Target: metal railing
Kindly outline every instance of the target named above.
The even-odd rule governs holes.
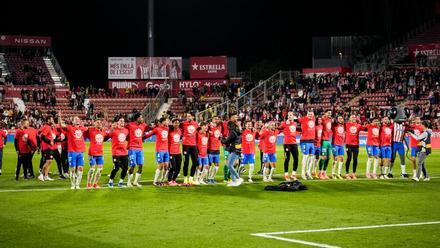
[[[55,71],[58,75],[60,78],[61,83],[67,86],[67,79],[56,57],[53,52],[54,51],[50,49],[48,53],[50,59],[54,67]]]
[[[277,86],[278,87],[287,80],[294,80],[299,76],[299,72],[293,71],[279,71],[267,79],[259,82],[258,85],[242,95],[231,100],[228,100],[219,104],[213,106],[205,110],[196,113],[196,120],[198,121],[203,120],[207,121],[211,119],[216,116],[220,116],[229,115],[232,113],[236,113],[240,110],[248,107],[252,108],[257,107],[264,105],[275,90]]]
[[[142,116],[143,114],[146,123],[153,123],[156,118],[161,107],[165,102],[168,98],[164,95],[169,91],[169,87],[161,87],[160,90],[156,96],[156,97],[148,101],[148,102],[142,111]],[[165,85],[169,85],[166,83],[162,84]]]

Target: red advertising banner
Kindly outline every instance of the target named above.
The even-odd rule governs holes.
[[[207,85],[209,91],[216,85],[224,85],[228,83],[228,80],[220,79],[215,79],[213,80],[177,80],[173,81],[169,80],[111,80],[107,83],[110,90],[116,88],[120,90],[127,89],[140,89],[138,90],[147,89],[153,87],[159,87],[167,89],[172,90],[172,95],[177,95],[183,89],[187,94],[187,96],[191,96],[194,88],[200,88]]]
[[[108,57],[108,79],[144,79],[148,80],[163,79],[182,79],[182,57]]]
[[[227,56],[212,56],[210,57],[190,57],[190,75],[191,79],[221,79],[226,77],[228,72],[227,69]]]
[[[440,56],[440,43],[432,43],[428,44],[412,44],[408,45],[409,52],[411,57],[412,61],[415,61],[415,59],[418,55],[422,55],[426,56],[428,60],[435,60],[439,58]]]
[[[328,74],[335,73],[344,73],[351,72],[352,70],[351,68],[345,67],[326,67],[324,68],[304,68],[302,71],[303,74],[317,74],[330,73]]]
[[[30,36],[8,35],[0,35],[0,46],[17,46],[38,47],[50,47],[51,45],[51,37],[34,36]]]

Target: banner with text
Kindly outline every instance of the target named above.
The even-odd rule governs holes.
[[[213,56],[209,57],[190,57],[190,79],[218,79],[225,78],[228,72],[227,69],[227,56]]]
[[[408,45],[409,52],[411,60],[414,62],[416,62],[417,66],[422,67],[435,67],[439,65],[440,53],[440,43],[431,43],[429,44],[412,44]]]
[[[17,46],[38,47],[50,47],[51,45],[51,37],[34,36],[30,36],[8,35],[0,35],[0,46]]]
[[[182,79],[182,57],[113,57],[109,57],[108,62],[108,79],[143,79],[147,80],[152,79]]]

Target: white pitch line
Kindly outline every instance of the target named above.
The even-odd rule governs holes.
[[[279,240],[294,243],[318,247],[333,248],[338,248],[340,247],[321,243],[317,243],[304,240],[280,237],[275,235],[295,234],[302,233],[311,233],[322,232],[341,231],[351,230],[374,229],[380,228],[399,227],[415,226],[424,225],[431,225],[440,224],[440,221],[432,221],[428,222],[405,223],[395,224],[375,225],[365,226],[343,227],[336,228],[318,229],[304,230],[288,231],[282,232],[260,233],[254,233],[250,235],[259,237]]]
[[[274,239],[288,242],[295,243],[312,246],[318,247],[331,248],[341,248],[337,246],[328,245],[328,244],[312,242],[304,240],[300,240],[296,239],[286,238],[275,236],[264,234],[252,234],[253,236],[257,236],[265,238]]]

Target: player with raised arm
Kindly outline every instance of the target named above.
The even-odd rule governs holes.
[[[214,117],[213,120],[209,126],[209,133],[208,152],[208,156],[210,164],[210,166],[208,174],[208,181],[207,179],[208,184],[215,184],[215,177],[218,171],[220,162],[220,151],[221,143],[222,129],[221,125],[222,123],[219,117]]]
[[[87,128],[81,125],[81,120],[78,116],[73,117],[72,125],[67,125],[61,122],[61,114],[60,112],[59,117],[59,122],[62,128],[66,130],[68,146],[68,161],[70,170],[69,171],[69,175],[71,183],[71,189],[80,189],[80,183],[82,179],[84,162],[85,143],[84,138],[84,132],[87,131]]]
[[[125,127],[125,121],[123,117],[119,116],[115,118],[116,123],[112,123],[112,128],[109,133],[107,137],[111,138],[111,142],[113,161],[113,168],[111,172],[110,177],[108,184],[108,188],[113,188],[113,182],[117,172],[121,169],[120,179],[118,185],[120,188],[124,187],[123,181],[127,173],[128,167],[128,147],[127,136],[129,135],[129,131]]]
[[[183,173],[184,175],[184,184],[193,184],[194,180],[193,178],[195,173],[198,166],[198,155],[196,138],[197,130],[199,127],[198,123],[194,121],[194,117],[191,113],[187,113],[187,119],[181,123],[181,127],[183,132],[182,144],[184,159]],[[190,177],[188,179],[188,173],[189,161],[191,158],[192,165],[190,173]]]
[[[164,183],[164,181],[167,176],[168,164],[170,160],[168,139],[169,129],[168,125],[169,123],[169,119],[163,117],[159,119],[158,124],[151,131],[147,133],[145,137],[148,138],[154,135],[156,136],[155,155],[157,166],[154,176],[153,183],[154,186],[158,186]]]
[[[333,153],[335,160],[335,162],[337,162],[337,173],[336,170],[336,163],[332,167],[332,178],[335,179],[343,179],[342,174],[341,176],[344,157],[345,142],[345,138],[346,134],[344,121],[343,116],[338,116],[337,118],[337,122],[333,124]]]
[[[102,120],[98,119],[93,122],[94,126],[89,128],[85,133],[85,137],[87,137],[90,141],[89,149],[88,153],[90,169],[89,169],[87,177],[87,189],[94,188],[100,188],[99,184],[99,180],[102,173],[104,163],[103,150],[103,143],[108,137],[108,131],[103,128]]]
[[[312,166],[311,163],[313,163],[313,157],[315,153],[314,143],[316,135],[315,117],[313,111],[309,110],[306,116],[304,116],[299,119],[299,123],[301,124],[301,140],[300,144],[303,155],[302,161],[301,176],[303,180],[313,179],[311,175],[308,175],[307,170],[308,166]],[[292,174],[292,177],[296,176]]]
[[[176,181],[181,169],[182,158],[180,146],[180,142],[182,134],[182,132],[180,128],[180,121],[176,118],[172,120],[172,124],[169,128],[168,140],[169,142],[170,164],[170,170],[168,176],[169,185],[172,186],[176,186],[178,185]]]
[[[379,156],[380,134],[380,123],[378,119],[374,118],[371,124],[367,124],[365,127],[367,130],[367,138],[366,147],[368,158],[366,168],[366,178],[370,178],[377,179],[377,173],[376,175],[378,165],[379,163]],[[371,175],[370,172],[371,165],[373,162],[373,172]]]
[[[209,138],[208,129],[208,125],[206,122],[202,122],[201,124],[200,122],[200,129],[197,133],[197,138],[198,160],[198,166],[197,171],[195,175],[195,179],[192,183],[196,185],[203,184],[207,184],[204,180],[207,176],[209,168],[208,149],[208,142]]]
[[[391,144],[393,132],[393,126],[390,122],[389,118],[385,116],[382,120],[382,124],[380,132],[380,152],[382,160],[382,165],[380,179],[390,179],[387,175],[390,164],[391,155],[392,151],[391,148]]]
[[[291,154],[293,158],[293,166],[292,175],[296,175],[296,173],[298,166],[298,148],[296,139],[297,131],[296,133],[297,128],[297,124],[294,119],[295,119],[294,112],[288,112],[288,117],[286,121],[282,122],[278,128],[284,135],[284,139],[283,144],[285,161],[284,159],[284,177],[286,181],[290,181],[289,170],[289,165]]]
[[[129,132],[128,139],[128,151],[129,165],[128,176],[127,187],[137,186],[138,187],[142,187],[139,183],[143,169],[144,160],[143,143],[145,133],[148,129],[148,125],[144,123],[144,117],[139,113],[135,113],[133,116],[133,121],[127,124],[126,128]],[[134,170],[137,165],[138,169],[132,184]]]
[[[355,115],[351,115],[348,123],[345,124],[346,134],[346,146],[347,158],[345,166],[346,168],[346,179],[357,179],[356,172],[358,163],[359,145],[359,133],[363,130],[363,126],[357,122],[357,118]],[[353,165],[351,174],[349,173],[350,163],[353,158]]]
[[[245,130],[243,130],[242,135],[242,145],[243,161],[242,163],[245,167],[245,165],[249,164],[248,181],[252,183],[253,182],[252,177],[254,169],[255,161],[255,140],[258,133],[256,131],[253,127],[253,125],[252,121],[247,121],[245,125]]]
[[[264,127],[259,133],[260,139],[264,144],[264,151],[263,149],[264,154],[264,158],[265,166],[263,169],[263,182],[273,182],[272,177],[276,169],[277,156],[276,151],[276,142],[279,131],[276,129],[275,122],[272,121],[267,124]]]

